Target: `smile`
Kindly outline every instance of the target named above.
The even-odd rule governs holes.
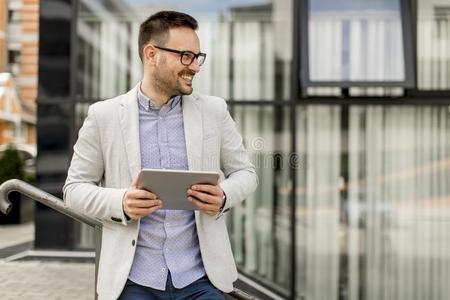
[[[181,75],[181,79],[182,78],[186,80],[191,81],[193,80],[193,75],[183,74],[185,75]]]

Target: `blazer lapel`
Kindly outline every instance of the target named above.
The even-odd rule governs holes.
[[[132,181],[137,175],[141,168],[140,150],[139,131],[139,116],[137,100],[137,88],[139,88],[139,84],[122,97],[120,105],[119,113],[121,132],[127,156],[130,174]]]
[[[203,137],[202,116],[200,102],[195,96],[192,95],[182,96],[182,104],[184,127],[188,164],[189,170],[193,170],[200,171],[202,168],[202,143]]]
[[[140,86],[138,85],[123,96],[121,101],[119,114],[121,131],[127,156],[129,166],[130,176],[133,180],[137,175],[141,168],[139,132],[139,116],[137,100],[137,89]],[[202,170],[202,142],[203,138],[202,117],[200,103],[195,96],[189,95],[182,97],[182,104],[184,127],[188,164],[189,170]]]

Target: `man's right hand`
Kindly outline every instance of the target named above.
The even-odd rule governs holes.
[[[154,212],[162,207],[162,203],[160,199],[158,199],[156,195],[146,190],[138,189],[137,186],[139,179],[139,174],[133,181],[130,187],[123,197],[123,211],[130,219],[137,220],[150,214]]]

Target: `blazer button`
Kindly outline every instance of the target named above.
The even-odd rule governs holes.
[[[135,240],[132,240],[132,246],[135,246]]]

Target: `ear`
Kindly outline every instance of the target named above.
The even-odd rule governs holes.
[[[150,43],[148,43],[143,49],[143,55],[144,63],[147,63],[153,65],[156,63],[156,59],[157,49]]]

